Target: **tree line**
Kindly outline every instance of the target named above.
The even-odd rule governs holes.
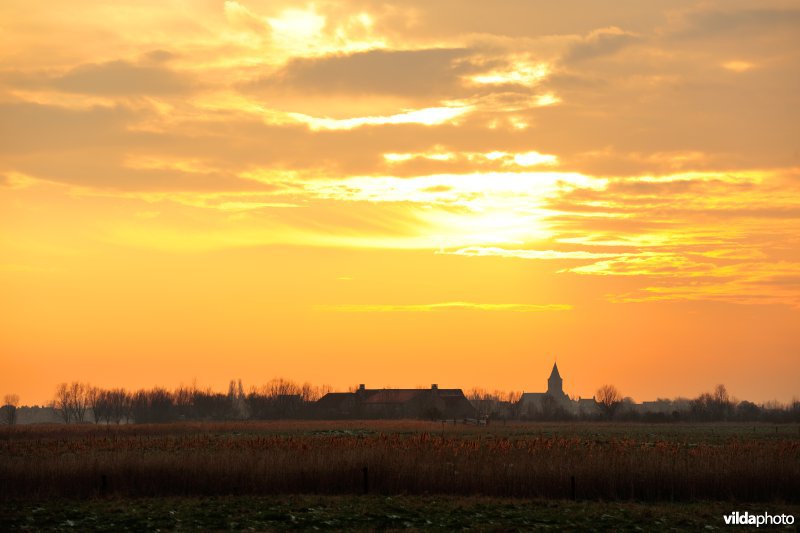
[[[316,387],[308,383],[300,384],[277,377],[264,385],[245,391],[241,380],[231,380],[226,393],[199,388],[195,385],[181,386],[171,391],[161,387],[128,391],[122,388],[105,389],[77,381],[58,384],[50,406],[65,423],[157,423],[188,420],[198,421],[257,420],[316,417],[314,402],[333,389],[329,386]],[[552,398],[545,398],[538,413],[522,412],[519,403],[521,393],[472,389],[465,394],[479,417],[499,419],[546,420],[605,420],[659,422],[678,421],[701,422],[719,421],[762,422],[800,422],[800,400],[795,399],[787,405],[774,402],[758,404],[748,401],[740,401],[730,395],[723,384],[695,398],[657,399],[645,411],[629,397],[624,397],[614,385],[604,385],[597,390],[594,399],[595,411],[577,414],[569,411]],[[19,395],[5,394],[0,412],[0,423],[14,425],[18,418]]]
[[[593,399],[597,410],[577,414],[567,409],[554,398],[545,396],[537,412],[533,413],[522,411],[519,401],[522,393],[497,391],[489,392],[482,389],[471,389],[466,396],[476,408],[478,415],[504,419],[540,420],[547,421],[608,420],[636,422],[668,422],[672,421],[701,422],[724,421],[781,423],[786,422],[800,422],[800,400],[795,399],[788,404],[773,402],[758,404],[745,400],[740,401],[730,395],[724,385],[717,385],[712,391],[703,393],[695,398],[656,399],[645,410],[631,398],[623,395],[614,385],[607,384],[598,388]]]
[[[800,400],[795,399],[787,405],[776,402],[767,402],[759,405],[749,401],[740,401],[730,395],[724,384],[719,384],[712,391],[703,393],[692,399],[683,398],[667,399],[661,398],[649,403],[648,409],[638,409],[633,399],[626,397],[613,385],[604,385],[597,390],[595,398],[600,411],[600,417],[604,419],[623,421],[664,422],[669,421],[704,422],[722,421],[741,422],[768,422],[773,423],[800,422]]]
[[[227,393],[215,392],[209,388],[201,389],[195,385],[179,387],[172,391],[159,387],[138,390],[131,392],[121,388],[105,389],[79,382],[63,383],[58,386],[51,406],[65,423],[81,423],[90,422],[111,424],[132,423],[159,423],[186,420],[213,421],[307,417],[310,405],[330,390],[329,386],[317,387],[307,383],[300,385],[288,380],[277,378],[258,388],[253,387],[246,393],[241,380],[230,380]]]

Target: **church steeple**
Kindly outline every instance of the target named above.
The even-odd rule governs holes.
[[[563,388],[563,381],[561,377],[556,363],[554,362],[553,368],[550,376],[548,379],[548,386],[547,393],[552,396],[556,396],[559,397],[564,395]]]

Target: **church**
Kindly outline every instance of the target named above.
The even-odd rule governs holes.
[[[599,408],[594,398],[572,400],[563,390],[563,381],[556,363],[554,363],[551,373],[547,381],[547,392],[523,392],[518,404],[520,416],[531,418],[555,418],[562,415],[593,416],[599,414]]]

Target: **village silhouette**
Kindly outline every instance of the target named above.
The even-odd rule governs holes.
[[[638,403],[622,395],[614,385],[602,385],[591,398],[572,397],[566,393],[558,366],[554,363],[543,392],[501,393],[474,389],[465,394],[461,388],[443,388],[434,383],[428,388],[369,388],[363,383],[345,392],[332,391],[307,384],[301,386],[285,379],[275,379],[260,388],[253,387],[246,393],[241,380],[231,380],[227,393],[182,386],[173,391],[158,387],[130,392],[123,389],[103,389],[79,382],[63,383],[58,386],[52,402],[44,406],[20,406],[18,397],[8,394],[0,411],[0,421],[7,425],[41,423],[103,423],[107,424],[160,423],[192,420],[199,421],[303,419],[337,420],[356,419],[416,419],[480,425],[496,422],[521,421],[597,421],[608,420],[654,422],[697,421],[748,421],[785,422],[800,421],[800,401],[784,404],[773,402],[760,405],[731,397],[724,385],[717,385],[712,391],[693,398],[660,399]]]

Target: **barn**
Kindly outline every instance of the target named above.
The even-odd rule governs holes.
[[[343,393],[339,392],[329,393],[316,402],[317,415],[326,418],[416,418],[439,419],[448,418],[459,419],[475,417],[475,409],[460,389],[443,389],[434,384],[428,389],[417,388],[413,389],[367,389],[363,383],[355,392]]]

